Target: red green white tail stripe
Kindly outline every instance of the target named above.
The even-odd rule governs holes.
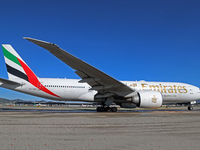
[[[37,88],[43,91],[44,92],[56,97],[60,97],[59,96],[55,94],[42,85],[35,74],[33,72],[23,60],[16,52],[11,45],[5,44],[2,45],[5,60],[8,73],[9,79],[11,80],[15,80],[17,78],[22,80],[26,80],[27,81]]]

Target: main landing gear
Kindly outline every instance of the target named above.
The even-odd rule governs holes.
[[[106,106],[108,107],[102,106],[101,107],[97,107],[97,112],[117,112],[117,107],[112,107]]]

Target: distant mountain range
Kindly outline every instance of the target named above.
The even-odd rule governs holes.
[[[4,98],[0,98],[0,103],[13,103],[19,101],[23,101],[19,99],[13,100],[6,99]]]
[[[6,103],[10,103],[23,102],[34,102],[32,101],[27,101],[19,99],[9,100],[11,99],[0,98],[0,102],[1,104]],[[39,102],[47,102],[45,101],[36,101]]]

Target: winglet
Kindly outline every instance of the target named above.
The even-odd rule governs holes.
[[[28,37],[24,37],[22,38],[32,42],[36,41],[45,43],[50,44],[51,44],[51,43],[44,41],[32,38]]]
[[[58,45],[57,45],[53,43],[48,42],[36,39],[28,37],[23,37],[23,39],[25,39],[33,43],[46,49],[48,48],[46,47],[50,47],[55,46],[55,48],[59,48]]]

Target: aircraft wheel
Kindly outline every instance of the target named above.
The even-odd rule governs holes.
[[[100,112],[101,107],[97,107],[96,111],[97,109],[97,112]]]
[[[192,106],[188,106],[188,110],[191,110],[189,111],[193,110],[193,107]]]
[[[105,110],[106,112],[110,112],[111,110],[111,108],[110,107],[106,107]]]
[[[100,112],[105,112],[107,110],[103,107],[100,107]]]
[[[112,107],[111,110],[113,112],[117,112],[117,107]]]

